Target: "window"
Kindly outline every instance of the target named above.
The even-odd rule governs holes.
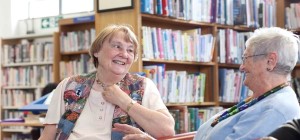
[[[23,19],[38,18],[43,17],[56,16],[66,14],[78,13],[83,12],[90,12],[94,10],[94,0],[12,0],[11,3],[11,15],[13,19],[21,20]]]
[[[29,0],[29,18],[38,18],[42,17],[55,16],[59,15],[59,0]]]
[[[89,12],[94,10],[94,0],[62,0],[62,14],[78,13],[83,12]]]

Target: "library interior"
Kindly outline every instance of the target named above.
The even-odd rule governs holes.
[[[102,0],[0,0],[0,113],[0,140],[34,140],[39,138],[43,133],[47,119],[48,107],[56,103],[50,99],[55,97],[54,93],[59,93],[65,79],[77,75],[92,75],[97,77],[95,81],[102,87],[100,93],[112,88],[103,84],[98,75],[101,66],[100,61],[95,64],[96,53],[91,54],[90,49],[97,41],[99,36],[106,27],[113,24],[118,25],[126,25],[134,34],[138,42],[134,49],[136,58],[127,73],[149,79],[156,86],[149,92],[160,95],[159,101],[174,121],[173,128],[175,134],[166,136],[150,131],[153,129],[138,124],[141,120],[135,115],[130,114],[129,110],[134,111],[143,106],[142,111],[156,111],[158,105],[150,104],[151,99],[146,103],[136,102],[138,92],[143,92],[145,98],[141,97],[146,100],[146,89],[132,85],[121,79],[113,84],[123,93],[128,92],[131,102],[124,105],[123,110],[132,122],[137,123],[137,127],[145,130],[148,134],[141,132],[142,136],[150,134],[149,139],[161,139],[190,140],[195,138],[198,128],[215,115],[227,109],[239,108],[240,102],[244,102],[254,94],[244,83],[246,75],[241,66],[249,56],[243,56],[246,49],[246,42],[259,28],[279,27],[300,36],[300,0],[114,0],[110,1]],[[300,54],[298,61],[288,77],[289,86],[293,89],[296,99],[300,100]],[[123,36],[124,40],[134,45],[132,37]],[[67,92],[61,91],[62,101],[72,97],[66,97]],[[117,31],[108,36],[109,41],[115,39]],[[81,99],[81,92],[74,89],[74,95]],[[101,43],[100,53],[105,47],[105,37]],[[110,125],[109,136],[113,133],[115,125]],[[111,103],[107,98],[103,97],[105,102]],[[120,45],[120,51],[127,46]],[[63,104],[60,107],[71,107]],[[126,35],[131,34],[127,32],[123,31]],[[76,99],[76,105],[80,104]],[[127,50],[126,54],[131,53]]]

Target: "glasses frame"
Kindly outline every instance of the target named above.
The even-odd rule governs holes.
[[[242,64],[244,64],[246,59],[253,57],[265,55],[267,55],[267,53],[263,53],[265,54],[259,54],[246,56],[242,56]]]

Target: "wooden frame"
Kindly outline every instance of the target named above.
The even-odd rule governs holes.
[[[97,11],[98,13],[103,12],[118,10],[127,9],[132,9],[133,7],[133,0],[97,0]]]

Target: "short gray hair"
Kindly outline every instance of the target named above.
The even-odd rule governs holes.
[[[253,55],[262,54],[266,54],[272,52],[276,52],[278,55],[278,61],[273,71],[274,72],[279,74],[286,75],[290,74],[294,68],[298,60],[299,37],[297,35],[290,31],[277,27],[268,27],[270,28],[265,27],[265,28],[256,29],[253,34],[246,42],[246,47],[250,46],[250,51],[252,51]]]

